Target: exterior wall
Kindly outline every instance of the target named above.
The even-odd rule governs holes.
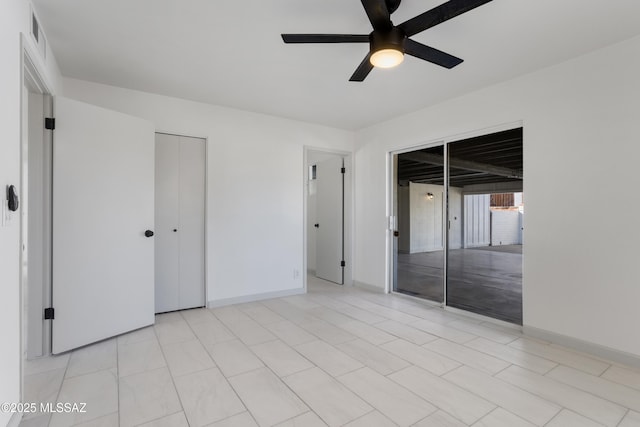
[[[638,282],[636,241],[640,241],[640,228],[616,227],[609,219],[611,206],[626,206],[616,213],[616,224],[632,224],[640,207],[640,198],[629,198],[629,194],[635,194],[637,161],[640,157],[637,118],[640,104],[640,36],[630,39],[553,66],[359,131],[356,136],[356,213],[355,280],[383,289],[388,286],[389,270],[388,255],[391,239],[387,217],[392,213],[388,201],[388,153],[427,143],[446,142],[504,129],[510,124],[524,127],[524,192],[527,198],[523,292],[524,326],[563,335],[640,357],[640,338],[636,324],[640,291]],[[608,194],[607,205],[593,205],[593,194]],[[571,210],[556,207],[572,205]]]
[[[522,214],[517,210],[507,210],[491,209],[491,245],[493,246],[522,244],[521,218]]]
[[[489,246],[491,241],[490,236],[491,232],[490,223],[490,211],[489,206],[490,198],[488,194],[480,195],[464,195],[464,247],[467,248]]]

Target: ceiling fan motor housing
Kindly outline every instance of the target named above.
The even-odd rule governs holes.
[[[397,27],[393,27],[388,31],[374,31],[369,35],[370,43],[370,52],[376,52],[383,49],[393,49],[405,53],[405,42],[406,36],[403,30]]]

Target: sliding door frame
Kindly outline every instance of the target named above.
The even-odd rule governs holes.
[[[427,141],[421,144],[392,149],[387,152],[387,201],[386,212],[388,223],[387,231],[386,254],[387,273],[385,283],[385,292],[403,296],[424,303],[437,306],[449,311],[506,325],[512,325],[500,320],[447,306],[447,282],[450,224],[449,213],[449,144],[476,137],[524,127],[524,122],[520,120],[490,127],[482,128],[467,132]],[[443,247],[443,299],[441,303],[397,292],[394,288],[394,280],[397,275],[397,266],[395,262],[394,231],[397,230],[398,222],[395,209],[397,194],[395,188],[397,184],[397,162],[393,161],[396,155],[439,146],[444,146],[444,200],[443,225],[445,229]],[[523,293],[523,306],[525,294],[524,276],[522,285]]]

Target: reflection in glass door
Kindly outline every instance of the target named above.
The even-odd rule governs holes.
[[[522,324],[522,243],[524,206],[523,197],[523,167],[522,128],[510,130],[447,144],[448,157],[449,209],[448,213],[450,224],[448,235],[446,301],[447,305],[513,323]]]
[[[395,204],[394,208],[397,221],[394,242],[395,262],[394,291],[422,298],[440,303],[444,302],[444,252],[446,237],[445,228],[444,145],[396,155]]]
[[[518,128],[394,155],[393,214],[396,218],[393,253],[394,271],[392,290],[513,323],[522,324],[522,258],[524,202],[523,197],[523,128]]]

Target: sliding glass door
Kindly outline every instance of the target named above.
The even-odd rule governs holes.
[[[524,206],[523,197],[523,167],[522,128],[510,130],[429,147],[394,155],[394,181],[393,214],[396,219],[394,234],[394,265],[393,290],[402,293],[517,324],[522,324],[522,243]]]

